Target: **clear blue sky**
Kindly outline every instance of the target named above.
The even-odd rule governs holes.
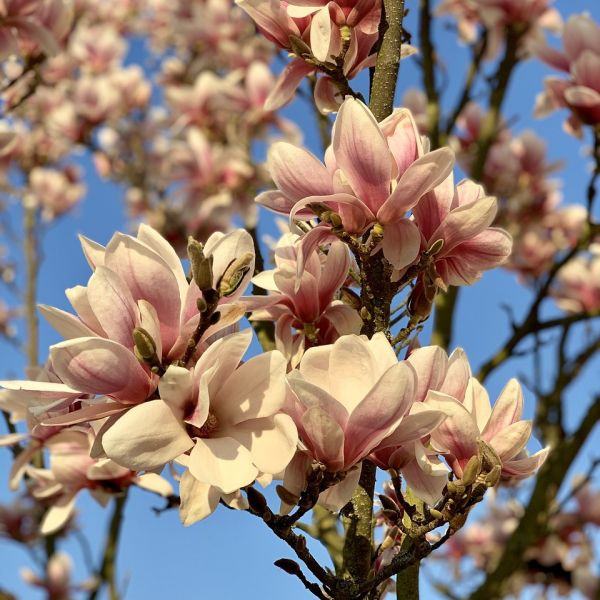
[[[210,518],[190,528],[182,528],[175,511],[156,516],[150,509],[161,504],[161,499],[134,490],[128,503],[118,561],[119,578],[126,586],[126,598],[131,600],[173,598],[184,600],[201,598],[298,599],[309,597],[298,581],[272,566],[274,559],[293,556],[260,522],[246,514],[220,509]],[[81,206],[51,227],[44,239],[44,259],[40,275],[40,302],[69,310],[63,289],[88,281],[89,269],[80,251],[76,234],[81,233],[104,244],[114,231],[126,229],[121,189],[97,178],[87,156],[81,156],[81,164],[85,168],[88,194]],[[509,303],[518,315],[527,307],[529,295],[517,282],[513,274],[498,270],[485,276],[481,282],[461,294],[457,315],[454,344],[465,348],[475,369],[495,351],[508,333],[506,316],[499,305]],[[536,122],[531,115],[534,97],[541,90],[543,77],[551,71],[532,59],[517,69],[505,109],[505,115],[517,118],[514,130],[533,129],[548,141],[550,160],[563,160],[564,168],[561,173],[565,202],[583,202],[590,164],[583,156],[581,143],[562,132],[563,113]],[[20,583],[17,569],[32,562],[16,545],[0,539],[0,584],[23,598],[40,598],[39,594]],[[436,30],[441,55],[446,64],[449,84],[446,98],[454,99],[464,76],[467,54],[453,42],[453,37],[438,24]],[[100,555],[104,525],[109,515],[83,493],[77,503],[81,519],[97,560]],[[597,387],[597,377],[591,375],[599,366],[597,357],[569,392],[568,423],[576,423]],[[303,100],[298,100],[284,112],[303,126],[307,144],[320,155],[316,132],[311,114]],[[509,377],[532,371],[529,358],[508,362],[492,375],[487,386],[493,399]],[[2,377],[22,377],[23,359],[9,346],[0,341],[3,356]],[[564,15],[588,10],[600,22],[600,7],[596,0],[559,0],[556,5]],[[402,62],[398,101],[408,87],[420,86],[420,76],[414,59]],[[75,582],[85,577],[80,549],[73,540],[64,545],[77,563]],[[41,359],[45,358],[48,345],[59,341],[58,335],[42,322],[41,329]],[[584,450],[575,470],[584,470],[593,448],[600,440],[597,431]],[[259,227],[262,234],[274,231],[272,217],[263,211]],[[6,482],[10,462],[8,450],[0,452],[0,472]],[[408,30],[416,34],[414,1],[409,1]],[[4,484],[0,486],[0,502],[12,498]],[[436,597],[430,586],[425,586],[424,599]],[[533,397],[526,392],[527,410],[531,414]],[[139,57],[136,51],[130,59],[135,62]],[[421,342],[428,343],[426,331]]]

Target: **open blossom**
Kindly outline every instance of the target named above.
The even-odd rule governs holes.
[[[581,137],[582,125],[595,125],[600,123],[600,27],[588,14],[572,15],[566,23],[562,38],[564,53],[544,43],[535,44],[535,52],[544,62],[568,75],[566,79],[558,77],[548,77],[545,81],[545,90],[538,96],[536,104],[536,115],[542,116],[560,108],[569,108],[572,113],[565,125],[567,131]]]
[[[463,469],[470,459],[478,454],[478,442],[483,441],[495,451],[501,463],[501,475],[504,480],[514,481],[529,477],[542,465],[550,449],[545,448],[530,456],[525,448],[531,435],[532,427],[531,421],[521,420],[523,405],[523,397],[519,383],[514,379],[510,380],[501,393],[492,409],[487,391],[472,377],[463,399],[458,399],[440,392],[430,391],[424,403],[431,407],[447,413],[448,417],[431,435],[431,446],[443,455],[457,477],[462,477]]]
[[[104,506],[114,494],[122,492],[132,484],[167,497],[173,494],[170,484],[155,473],[147,473],[139,475],[107,458],[94,458],[90,456],[95,437],[92,429],[72,428],[60,432],[50,437],[45,443],[50,455],[49,468],[43,469],[27,466],[27,472],[30,482],[30,490],[33,497],[47,502],[50,506],[43,519],[40,528],[40,534],[45,535],[53,534],[65,526],[73,515],[76,496],[81,491],[87,489],[97,502]]]
[[[74,169],[58,170],[40,167],[36,167],[31,170],[29,178],[29,188],[31,199],[41,207],[43,219],[50,220],[64,214],[80,201],[85,193],[85,185],[80,182],[78,172]]]
[[[355,309],[335,297],[348,277],[351,261],[346,245],[338,241],[331,244],[326,255],[319,252],[312,253],[308,258],[298,280],[297,273],[298,236],[289,233],[282,236],[275,249],[274,256],[276,268],[256,275],[251,282],[270,292],[268,296],[256,296],[244,298],[250,311],[252,321],[275,321],[275,339],[278,349],[288,358],[292,367],[296,366],[306,348],[317,345],[332,343],[341,335],[361,332],[362,320]]]
[[[425,401],[430,390],[447,394],[456,398],[464,398],[471,375],[470,366],[463,349],[456,349],[449,357],[442,348],[435,346],[426,346],[412,351],[406,361],[415,370],[417,377],[417,388],[414,403],[408,416],[405,417],[399,427],[390,434],[369,457],[382,469],[394,469],[401,472],[411,490],[420,498],[432,506],[441,498],[442,491],[448,480],[448,470],[429,445],[429,434],[447,417],[444,412],[429,409]]]
[[[346,479],[329,491],[325,505],[337,510],[347,502],[356,485],[360,471],[356,466],[372,452],[385,448],[386,440],[398,433],[389,443],[393,445],[407,444],[427,434],[438,424],[443,413],[424,406],[422,411],[411,413],[418,387],[416,372],[408,361],[398,361],[394,351],[383,333],[378,333],[371,339],[354,335],[341,336],[334,344],[307,349],[297,369],[288,374],[289,391],[285,411],[292,416],[298,428],[299,437],[309,457],[324,465],[328,472],[347,473]],[[294,494],[297,490],[299,477],[297,470],[307,466],[300,459],[286,470],[283,486]]]
[[[340,216],[342,229],[352,234],[362,234],[378,222],[384,229],[382,247],[385,256],[397,270],[406,267],[418,257],[422,237],[416,225],[405,214],[417,205],[421,198],[449,176],[454,163],[454,155],[448,147],[426,153],[410,111],[399,109],[379,125],[363,102],[347,97],[338,114],[334,127],[332,146],[327,151],[324,165],[308,151],[284,142],[274,144],[269,152],[268,169],[279,190],[266,192],[257,197],[257,202],[275,211],[290,215],[290,219],[309,218],[315,214],[310,205],[323,206]],[[303,237],[303,248],[305,256],[320,243],[332,238],[331,223],[322,222]]]
[[[0,58],[4,59],[8,56],[14,54],[43,53],[50,56],[59,52],[59,44],[69,31],[73,17],[73,10],[70,2],[66,0],[39,0],[35,1],[11,0],[4,0],[0,6]]]
[[[237,4],[253,19],[264,36],[281,48],[294,53],[298,56],[284,70],[265,104],[267,110],[277,109],[289,101],[304,77],[319,71],[336,70],[336,60],[341,60],[343,75],[347,79],[352,79],[362,70],[374,65],[377,53],[371,53],[379,35],[378,30],[381,11],[381,0],[362,0],[358,2],[348,2],[344,0],[336,2],[290,2],[275,0],[236,0]],[[315,89],[315,102],[322,112],[336,111],[343,98],[331,76],[326,75],[318,79]],[[406,45],[403,49],[403,56],[407,56],[415,50]],[[321,67],[315,66],[316,61]]]
[[[574,313],[585,312],[592,312],[600,310],[600,248],[593,248],[594,252],[589,257],[579,256],[572,259],[558,272],[555,286],[552,293],[559,307],[568,312]]]
[[[246,485],[250,485],[262,474],[274,475],[285,469],[295,453],[297,441],[296,429],[290,417],[279,413],[284,404],[286,359],[277,351],[263,353],[242,364],[240,362],[252,339],[252,330],[245,330],[215,341],[200,358],[192,370],[172,365],[161,378],[159,386],[160,398],[136,406],[106,430],[102,441],[105,452],[118,463],[135,470],[154,470],[177,458],[190,472],[181,486],[191,485],[198,493],[190,495],[189,502],[183,501],[182,512],[186,524],[193,522],[189,514],[208,516],[215,508],[221,496],[234,493]]]
[[[67,290],[67,295],[78,316],[52,307],[41,306],[40,310],[48,321],[67,340],[50,347],[51,368],[58,381],[49,383],[20,381],[2,383],[5,388],[32,392],[34,397],[47,392],[57,398],[78,397],[81,393],[102,396],[67,415],[61,415],[52,423],[62,425],[119,414],[136,404],[144,402],[155,392],[159,377],[135,352],[136,344],[134,330],[142,329],[144,337],[150,338],[157,364],[168,364],[181,358],[200,319],[197,302],[203,295],[195,282],[188,282],[180,260],[166,240],[148,226],[140,225],[137,238],[119,233],[115,234],[106,248],[88,239],[82,238],[83,251],[94,271],[86,287],[78,286]],[[213,286],[219,287],[219,283],[230,264],[242,255],[248,258],[247,268],[234,291],[218,301],[219,320],[207,328],[198,343],[196,355],[205,348],[207,339],[235,323],[244,315],[245,308],[238,300],[251,276],[254,260],[253,241],[247,232],[239,230],[226,235],[214,233],[204,247],[205,256],[213,260]]]

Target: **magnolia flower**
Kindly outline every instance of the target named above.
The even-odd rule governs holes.
[[[82,237],[83,250],[94,272],[85,288],[80,286],[67,290],[67,295],[78,316],[50,307],[41,305],[40,310],[49,322],[67,340],[50,347],[50,364],[59,382],[53,383],[19,381],[2,383],[6,388],[31,392],[34,396],[46,393],[66,397],[78,397],[81,393],[104,396],[68,414],[49,419],[46,423],[65,425],[118,414],[136,404],[144,402],[155,392],[159,377],[139,354],[140,334],[145,347],[146,358],[163,367],[181,358],[200,319],[197,302],[203,295],[195,282],[188,283],[180,260],[170,245],[150,227],[141,224],[136,238],[119,233],[115,234],[106,248]],[[245,312],[244,306],[237,302],[251,276],[254,260],[253,241],[247,232],[239,230],[228,234],[213,234],[204,247],[204,255],[213,259],[213,287],[219,287],[219,282],[232,262],[241,256],[248,257],[247,272],[243,273],[236,288],[219,300],[218,310],[220,317],[217,323],[209,326],[201,337],[193,359],[206,345],[207,339],[238,321]]]
[[[445,413],[430,409],[424,402],[430,390],[438,391],[457,398],[463,398],[471,375],[471,369],[463,349],[456,349],[449,357],[442,348],[435,346],[428,346],[414,350],[405,361],[413,367],[417,375],[417,388],[414,402],[410,412],[394,432],[384,440],[370,458],[382,469],[395,469],[401,472],[412,492],[430,505],[434,505],[441,497],[442,491],[448,480],[448,470],[428,444],[429,435],[446,417]]]
[[[547,64],[568,74],[568,80],[549,76],[545,81],[545,91],[538,96],[536,103],[536,115],[543,116],[556,109],[566,107],[573,112],[565,125],[567,130],[580,138],[582,125],[594,125],[600,122],[600,27],[588,14],[572,15],[566,23],[562,38],[564,53],[544,43],[538,43],[534,48],[535,53]]]
[[[105,431],[102,442],[106,454],[118,463],[134,470],[154,470],[186,453],[181,460],[197,484],[186,475],[186,481],[198,491],[199,497],[190,496],[193,508],[186,506],[185,511],[199,512],[198,503],[211,503],[210,498],[217,498],[210,511],[203,505],[207,515],[214,510],[221,494],[231,494],[252,483],[261,474],[274,475],[286,468],[296,450],[297,432],[291,417],[278,413],[284,404],[286,359],[277,351],[263,353],[239,365],[252,339],[252,331],[248,329],[216,341],[205,351],[192,370],[172,365],[161,378],[159,385],[160,398],[140,404],[129,411]]]
[[[96,501],[103,505],[107,503],[111,496],[122,491],[131,485],[135,485],[166,497],[174,495],[170,484],[155,473],[147,473],[139,476],[131,470],[125,468],[106,458],[95,459],[90,456],[95,437],[92,430],[73,428],[60,432],[50,437],[44,444],[49,451],[50,459],[48,470],[27,466],[31,493],[34,498],[46,500],[51,504],[40,525],[40,534],[51,535],[64,527],[73,515],[76,496],[81,490],[88,489]]]
[[[78,203],[85,193],[86,187],[79,181],[80,177],[76,170],[72,169],[58,170],[40,167],[36,167],[31,170],[29,177],[29,189],[32,200],[42,208],[42,214],[45,219],[50,220],[65,213]]]
[[[380,0],[362,0],[358,2],[281,2],[277,0],[235,0],[237,4],[253,19],[264,36],[281,48],[295,53],[298,57],[285,68],[265,103],[265,110],[275,110],[290,101],[304,77],[313,74],[319,70],[314,64],[316,60],[323,65],[333,66],[335,59],[342,60],[344,77],[351,79],[364,69],[374,65],[376,54],[371,52],[377,40],[381,9]],[[342,100],[336,85],[330,75],[319,79],[315,88],[315,101],[322,112],[336,111]],[[409,56],[415,49],[404,46],[402,56]]]
[[[404,268],[416,259],[420,250],[421,236],[418,228],[406,215],[425,195],[449,176],[455,160],[451,150],[443,148],[430,152],[425,151],[410,111],[399,109],[379,125],[368,108],[362,102],[348,97],[340,109],[335,122],[332,145],[326,153],[326,167],[307,151],[284,142],[274,144],[269,152],[268,169],[279,190],[261,193],[257,198],[257,202],[275,211],[290,215],[290,220],[301,218],[307,219],[313,216],[312,205],[323,206],[339,215],[343,229],[352,234],[361,234],[377,223],[383,226],[382,252],[396,269]],[[332,239],[330,223],[323,222],[302,238],[302,252],[305,257],[321,242]]]
[[[399,446],[419,439],[431,431],[444,415],[425,406],[415,411],[413,402],[418,389],[417,373],[408,361],[398,361],[394,351],[383,333],[378,333],[370,340],[362,336],[344,335],[331,345],[311,348],[306,351],[297,369],[287,376],[289,389],[285,411],[292,416],[297,426],[300,440],[306,449],[306,456],[324,465],[329,472],[349,473],[342,482],[330,490],[325,505],[335,511],[348,501],[356,485],[360,471],[356,466],[372,453],[389,445]],[[285,472],[284,487],[293,493],[307,466],[306,459],[301,457]]]
[[[557,275],[555,287],[551,293],[555,298],[559,307],[570,313],[593,312],[600,310],[600,248],[589,257],[578,256],[569,261],[565,266],[561,268]]]
[[[362,320],[355,309],[335,298],[340,288],[346,280],[352,263],[347,247],[338,241],[332,243],[326,256],[315,251],[308,257],[298,280],[297,273],[298,236],[287,232],[279,241],[274,253],[276,269],[258,274],[251,280],[254,284],[270,291],[269,296],[256,296],[243,298],[252,314],[250,320],[255,321],[275,321],[275,340],[278,348],[290,362],[293,368],[297,365],[306,347],[332,343],[341,335],[361,332]]]
[[[531,476],[544,463],[550,448],[545,448],[530,456],[525,449],[531,435],[532,427],[531,421],[520,420],[523,406],[523,397],[519,383],[514,379],[510,380],[501,393],[492,410],[487,392],[473,377],[462,401],[440,392],[430,391],[424,403],[449,415],[445,421],[431,433],[431,442],[433,449],[443,454],[457,477],[462,477],[463,470],[469,459],[478,454],[478,442],[483,441],[495,451],[501,464],[501,477],[507,480],[519,480]]]
[[[463,181],[455,188],[451,174],[445,181],[428,194],[413,209],[414,221],[419,228],[424,240],[424,247],[428,249],[441,242],[441,247],[433,257],[436,271],[445,285],[470,285],[482,276],[482,271],[493,268],[503,263],[509,257],[512,247],[511,236],[502,229],[490,227],[496,215],[497,207],[496,198],[486,196],[482,187],[468,180]]]

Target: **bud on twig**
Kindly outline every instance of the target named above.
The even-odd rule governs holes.
[[[262,516],[268,509],[267,501],[263,495],[257,490],[253,487],[248,487],[245,489],[250,509],[255,513]]]
[[[298,505],[299,497],[294,494],[281,485],[276,485],[276,492],[280,499],[285,503],[292,506]]]
[[[204,291],[212,288],[212,282],[213,278],[212,269],[212,257],[205,257],[203,250],[203,245],[199,242],[195,240],[190,236],[188,239],[187,251],[191,266],[192,276],[200,290]]]
[[[274,565],[291,575],[297,576],[302,575],[300,567],[296,562],[290,559],[283,558],[275,561]]]
[[[462,484],[466,486],[470,485],[474,483],[481,470],[481,461],[478,455],[471,457],[468,462],[463,471],[463,475],[461,479]]]

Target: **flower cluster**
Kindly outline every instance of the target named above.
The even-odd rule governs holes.
[[[306,76],[323,73],[315,85],[314,96],[316,105],[322,113],[336,112],[349,91],[348,82],[362,70],[374,66],[377,54],[373,49],[379,37],[379,25],[381,13],[381,0],[362,0],[358,2],[343,0],[332,2],[324,0],[311,1],[297,0],[282,1],[276,0],[236,0],[236,4],[248,13],[264,36],[280,48],[291,53],[294,57],[281,74],[275,87],[266,100],[265,108],[271,110],[277,109],[291,100],[297,88]],[[416,50],[406,44],[403,48],[403,56],[408,56]]]
[[[249,329],[235,333],[235,326],[253,301],[241,296],[253,272],[254,254],[251,236],[242,230],[211,236],[204,246],[191,240],[188,247],[192,276],[188,281],[175,251],[151,228],[141,225],[136,238],[116,233],[105,248],[82,237],[82,247],[93,271],[87,286],[66,290],[77,316],[42,305],[42,314],[67,339],[51,347],[49,364],[34,381],[5,381],[4,406],[11,406],[15,419],[33,409],[28,421],[30,433],[9,436],[4,444],[30,440],[13,466],[13,487],[26,473],[33,497],[49,499],[50,507],[42,523],[42,533],[62,529],[71,516],[76,493],[87,488],[99,502],[133,484],[170,497],[170,486],[155,474],[171,461],[185,468],[180,478],[181,518],[187,525],[212,513],[220,500],[240,509],[248,506],[239,490],[283,475],[284,510],[290,509],[308,486],[316,463],[325,471],[319,502],[336,511],[346,503],[356,486],[360,462],[370,457],[384,468],[421,469],[422,486],[406,472],[414,491],[432,504],[438,500],[448,480],[442,456],[458,477],[463,477],[465,464],[480,453],[484,441],[495,453],[499,477],[518,478],[529,475],[543,462],[545,451],[527,459],[523,449],[532,428],[519,420],[522,401],[517,382],[510,384],[491,415],[486,393],[470,376],[470,368],[462,351],[449,358],[437,347],[415,350],[408,359],[400,362],[383,332],[370,339],[343,331],[360,327],[356,310],[333,297],[348,277],[351,261],[345,245],[334,240],[325,256],[315,252],[306,256],[303,275],[297,279],[297,237],[288,233],[276,250],[277,269],[259,274],[254,280],[274,290],[253,316],[278,320],[278,343],[283,349],[263,353],[241,363],[253,336]],[[50,463],[46,470],[27,464],[43,447],[49,451]],[[288,362],[299,367],[286,374]],[[460,448],[451,441],[461,438]]]

